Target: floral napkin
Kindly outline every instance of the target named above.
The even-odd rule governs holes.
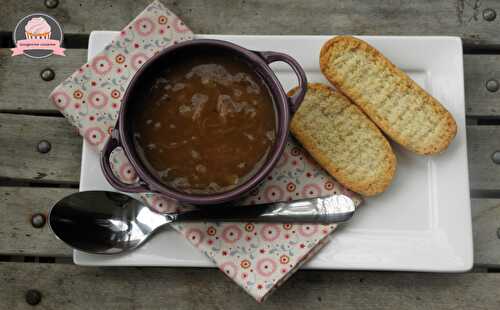
[[[121,99],[132,76],[150,57],[164,48],[182,41],[193,39],[193,33],[180,19],[156,0],[151,4],[128,25],[120,33],[105,49],[63,81],[50,95],[50,99],[61,112],[97,152],[102,149],[115,125],[121,103]],[[325,244],[336,225],[313,225],[246,223],[227,223],[202,222],[198,223],[182,223],[171,225],[195,247],[204,253],[230,278],[243,288],[258,301],[262,301],[276,287],[285,280]],[[300,199],[338,193],[350,195],[358,205],[361,199],[339,185],[310,158],[306,152],[290,138],[282,158],[264,183],[241,202],[249,205],[267,202]],[[112,152],[110,160],[114,172],[123,182],[134,183],[138,177],[120,147]],[[139,196],[157,212],[174,212],[180,207],[176,202],[152,193],[144,193]]]

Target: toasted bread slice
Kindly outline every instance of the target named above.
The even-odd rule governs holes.
[[[348,36],[338,36],[324,43],[320,55],[320,64],[321,70],[328,80],[340,91],[348,97],[366,113],[377,125],[382,131],[404,147],[416,153],[426,155],[438,153],[446,149],[456,134],[457,128],[455,121],[450,113],[434,98],[425,91],[393,64],[377,50],[362,40]]]
[[[389,143],[380,131],[361,110],[342,94],[323,84],[309,84],[304,100],[291,121],[291,132],[317,161],[324,168],[344,186],[365,196],[371,196],[383,192],[390,184],[394,176],[396,168],[396,158]],[[289,94],[293,94],[294,88]]]

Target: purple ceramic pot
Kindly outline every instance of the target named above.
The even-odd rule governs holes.
[[[306,75],[296,60],[286,54],[268,51],[264,52],[252,51],[226,41],[206,39],[197,39],[174,45],[162,51],[148,60],[137,72],[132,79],[124,95],[118,120],[110,138],[101,153],[101,167],[108,182],[116,189],[126,192],[152,192],[161,194],[183,203],[202,205],[218,204],[237,199],[257,186],[271,171],[281,157],[287,141],[291,111],[295,111],[303,100],[307,87]],[[210,194],[190,194],[165,186],[142,162],[134,146],[133,135],[131,130],[134,116],[130,107],[136,94],[142,90],[141,84],[155,76],[155,70],[163,68],[168,59],[179,53],[203,51],[207,49],[224,52],[235,56],[249,64],[268,87],[275,106],[276,120],[276,140],[270,151],[266,160],[259,170],[245,182],[226,192]],[[127,157],[137,173],[139,180],[136,184],[127,184],[120,181],[113,173],[109,163],[110,154],[115,148],[121,146]],[[269,64],[278,60],[289,64],[298,77],[299,89],[292,97],[287,96],[274,72],[270,69]],[[135,102],[136,105],[141,103]]]

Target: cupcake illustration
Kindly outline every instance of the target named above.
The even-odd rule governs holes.
[[[27,39],[50,39],[51,35],[51,27],[43,17],[34,17],[29,20],[25,27],[25,34]]]

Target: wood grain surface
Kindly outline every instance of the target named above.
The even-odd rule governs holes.
[[[0,262],[0,309],[34,309],[24,301],[26,292],[31,289],[37,289],[43,298],[36,308],[43,309],[255,309],[257,303],[216,269],[182,268],[95,268],[75,266],[71,264],[17,263],[11,261],[38,260],[27,256],[49,256],[68,261],[72,251],[54,236],[48,227],[34,228],[29,219],[36,213],[46,214],[53,203],[62,197],[77,190],[80,168],[82,139],[46,98],[51,90],[86,60],[86,51],[86,41],[92,30],[119,30],[143,10],[150,0],[98,1],[59,0],[56,8],[48,9],[44,0],[2,1],[0,12],[0,261],[8,260],[12,262]],[[500,164],[493,163],[492,154],[500,149],[500,90],[488,90],[485,84],[500,80],[500,0],[428,0],[418,1],[396,0],[378,1],[356,0],[347,1],[253,0],[161,0],[164,4],[181,17],[196,33],[219,34],[252,34],[319,35],[342,34],[375,35],[448,35],[462,37],[465,51],[476,53],[464,56],[465,87],[470,184],[473,197],[472,204],[475,272],[461,274],[330,271],[298,271],[263,304],[260,309],[488,309],[500,309],[500,263]],[[10,56],[12,44],[11,33],[20,18],[33,12],[43,12],[53,16],[61,23],[65,33],[66,57],[51,57],[41,60]],[[52,149],[44,155],[36,150],[40,140],[49,140]],[[55,79],[48,82],[41,79],[40,72],[48,68],[55,71]],[[484,17],[489,14],[494,17],[489,21]]]
[[[500,55],[468,55],[464,57],[465,92],[466,104],[466,114],[470,117],[500,117],[500,89],[496,91],[489,91],[486,86],[489,81],[494,81],[500,84]]]
[[[74,129],[64,118],[56,117],[47,117],[0,113],[0,140],[3,144],[3,149],[0,153],[0,178],[5,178],[43,183],[53,183],[57,182],[77,184],[79,179],[81,155],[81,148],[82,138],[76,133]],[[500,136],[500,127],[494,126],[476,126],[472,125],[467,127],[470,185],[472,190],[500,190],[500,165],[494,163],[491,158],[494,151],[500,151],[500,139],[494,139]],[[52,144],[52,150],[46,154],[37,153],[36,147],[39,141],[46,139]]]
[[[36,228],[31,225],[31,217],[36,214],[42,214],[46,217],[49,210],[52,205],[65,196],[77,191],[76,189],[52,188],[12,187],[0,187],[0,254],[9,255],[22,255],[47,256],[51,257],[60,256],[72,256],[72,250],[62,242],[51,232],[47,222],[42,228]]]
[[[500,199],[472,199],[472,217],[474,237],[474,263],[481,266],[498,268],[500,265]]]
[[[72,49],[65,51],[66,57],[60,57],[54,56],[42,61],[26,57],[11,57],[12,52],[8,49],[0,49],[0,112],[9,111],[47,113],[47,112],[58,113],[55,107],[48,99],[50,93],[61,81],[65,79],[77,69],[82,64],[86,63],[87,50]],[[40,77],[41,72],[48,68],[55,72],[55,79],[51,81],[45,81]]]
[[[479,191],[500,191],[500,164],[496,164],[492,159],[493,152],[500,151],[500,126],[468,126],[467,129],[468,154],[469,162],[469,170],[470,186],[472,190]]]
[[[12,180],[30,181],[41,183],[56,183],[77,184],[79,180],[82,140],[73,127],[63,117],[47,117],[0,113],[0,178],[6,178]],[[47,140],[51,145],[51,150],[47,153],[41,153],[37,151],[37,145],[42,140]]]
[[[465,309],[498,309],[500,300],[500,274],[487,273],[441,274],[379,272],[307,271],[299,271],[281,287],[263,304],[259,305],[221,272],[215,269],[159,268],[98,268],[80,267],[62,264],[38,264],[0,263],[0,283],[9,283],[0,289],[0,308],[13,310],[18,309],[33,309],[26,304],[24,294],[31,289],[37,289],[42,297],[36,309],[175,309],[257,309],[320,309],[448,309],[452,310]]]
[[[82,64],[86,61],[87,50],[81,49],[70,49],[66,51],[66,57],[50,57],[43,61],[22,57],[11,57],[11,50],[0,48],[0,112],[49,113],[58,113],[52,103],[47,98],[53,88],[72,73]],[[486,82],[492,79],[500,81],[500,56],[492,55],[466,55],[464,59],[466,107],[467,115],[475,117],[491,117],[500,116],[500,90],[496,92],[491,92],[486,89]],[[48,67],[55,72],[55,80],[47,82],[41,79],[40,72]],[[19,89],[26,86],[25,92],[20,93]]]
[[[46,224],[43,228],[34,228],[30,221],[32,215],[38,213],[46,214],[51,206],[58,200],[67,195],[76,191],[76,189],[50,188],[8,187],[0,187],[0,255],[20,255],[57,257],[62,256],[69,257],[73,254],[70,249],[57,239]],[[476,266],[493,267],[500,266],[500,239],[497,234],[500,221],[500,199],[472,199],[472,211],[474,235],[474,261]]]
[[[500,14],[500,2],[493,0],[445,0],[406,1],[394,0],[377,1],[355,0],[350,1],[294,0],[244,0],[240,1],[224,0],[162,0],[164,4],[181,17],[196,33],[245,34],[354,34],[377,35],[449,35],[462,37],[468,46],[500,46],[500,37],[498,36],[499,18],[489,21],[483,19],[483,10],[493,9]],[[6,1],[2,5],[2,10],[11,14],[4,14],[0,20],[0,31],[12,31],[20,18],[31,12],[43,12],[53,16],[62,23],[65,34],[87,34],[94,30],[119,30],[138,14],[151,0],[127,0],[119,1],[101,0],[79,1],[74,0],[60,1],[58,6],[52,9],[46,8],[43,1],[23,1]]]

